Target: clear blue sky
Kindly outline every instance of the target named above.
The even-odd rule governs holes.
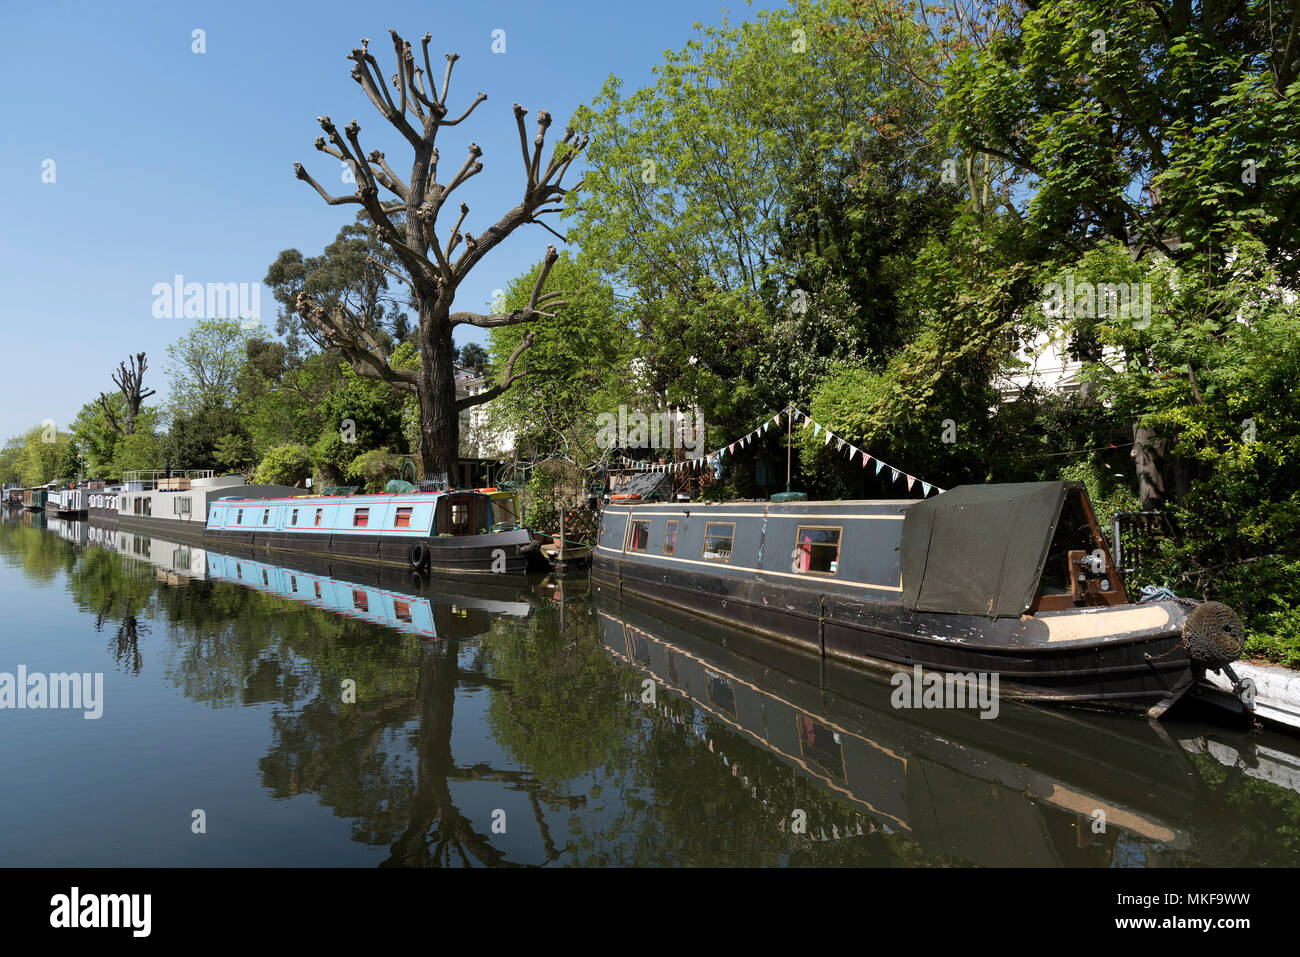
[[[724,11],[719,0],[659,0],[648,4],[587,0],[445,3],[234,0],[161,4],[140,2],[28,3],[0,0],[0,30],[7,52],[0,64],[0,321],[7,357],[0,397],[0,442],[48,418],[64,429],[84,403],[114,388],[109,376],[130,353],[148,352],[147,384],[166,398],[165,350],[194,320],[153,318],[153,286],[181,273],[187,282],[259,283],[282,248],[317,255],[357,207],[327,207],[311,188],[292,176],[296,160],[336,194],[352,190],[339,180],[339,162],[313,149],[317,115],[329,114],[340,127],[356,117],[364,147],[401,157],[403,149],[352,79],[346,54],[365,36],[388,76],[394,67],[389,27],[414,43],[431,31],[431,59],[439,72],[446,52],[459,52],[448,104],[456,114],[481,90],[489,96],[468,121],[439,135],[442,165],[460,164],[471,138],[484,149],[485,170],[458,194],[471,204],[467,229],[478,232],[519,200],[523,180],[511,104],[551,110],[558,131],[579,103],[590,101],[610,72],[639,87],[666,50],[684,46],[696,21],[719,23]],[[524,227],[480,264],[459,292],[458,307],[476,309],[541,256],[551,235],[539,227]],[[275,302],[263,287],[260,320],[274,330]],[[505,54],[492,53],[493,30],[505,30]],[[205,30],[206,53],[191,52],[195,29]],[[742,2],[732,2],[732,21],[753,15]],[[55,183],[41,182],[45,160],[54,160]]]

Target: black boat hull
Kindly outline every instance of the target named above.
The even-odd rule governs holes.
[[[1177,700],[1201,674],[1182,647],[1181,610],[1171,603],[1155,603],[1148,608],[1162,610],[1168,625],[1090,639],[1045,641],[1041,622],[1033,619],[992,619],[907,611],[902,604],[842,595],[753,578],[738,578],[598,558],[592,570],[593,587],[601,591],[680,609],[789,644],[812,655],[888,672],[918,666],[927,671],[998,674],[1000,694],[1020,699],[1085,705],[1098,704],[1145,710]]]
[[[525,528],[511,531],[451,537],[425,537],[413,541],[409,536],[398,539],[381,535],[291,533],[277,530],[259,531],[208,530],[203,537],[204,542],[214,547],[229,546],[276,553],[307,553],[331,556],[353,562],[371,562],[410,568],[416,566],[412,560],[415,544],[421,545],[428,559],[420,565],[431,570],[472,574],[517,574],[541,568],[546,564],[532,533]]]

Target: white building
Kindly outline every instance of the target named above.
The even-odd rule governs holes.
[[[516,437],[514,431],[494,427],[492,420],[492,401],[471,407],[465,414],[466,418],[462,425],[460,445],[462,455],[469,458],[486,459],[505,459],[512,456],[515,446]],[[457,399],[480,394],[490,389],[494,383],[490,377],[485,375],[476,375],[470,370],[458,365],[455,370]]]

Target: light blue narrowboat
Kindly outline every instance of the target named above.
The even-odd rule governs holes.
[[[350,560],[475,573],[520,573],[545,564],[540,536],[519,525],[514,493],[485,489],[355,495],[306,495],[283,498],[256,499],[227,496],[210,503],[204,540],[214,545],[234,545],[274,551],[306,551]]]

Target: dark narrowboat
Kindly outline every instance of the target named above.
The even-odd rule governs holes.
[[[517,523],[513,494],[484,489],[359,495],[310,495],[273,499],[224,497],[210,504],[204,541],[216,545],[236,545],[272,551],[303,551],[332,555],[342,559],[466,573],[513,574],[544,568],[547,563],[539,547],[543,538]]]
[[[629,596],[677,607],[793,644],[817,656],[894,670],[918,668],[956,675],[998,675],[1002,695],[1033,700],[1141,708],[1158,717],[1211,670],[1225,670],[1248,705],[1251,689],[1230,671],[1244,644],[1244,626],[1227,605],[1183,599],[1140,601],[1127,595],[1081,483],[1057,482],[964,486],[923,501],[748,502],[610,505],[604,509],[592,572],[593,584]]]

